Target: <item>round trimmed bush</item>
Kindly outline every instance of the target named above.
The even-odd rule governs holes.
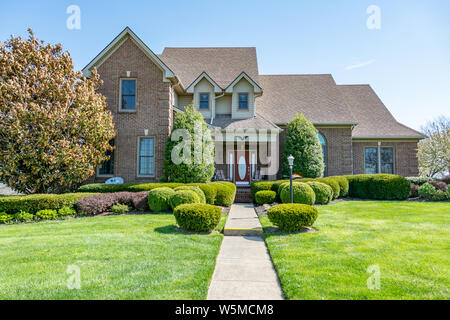
[[[196,192],[191,190],[180,190],[174,192],[176,193],[172,195],[169,201],[170,205],[173,210],[180,205],[185,204],[198,204],[202,203],[200,198]]]
[[[168,211],[170,210],[170,206],[169,202],[171,198],[175,193],[174,189],[164,187],[162,188],[157,188],[150,191],[148,195],[148,203],[149,207],[152,212],[159,212]]]
[[[117,214],[121,214],[130,212],[130,207],[128,205],[122,204],[116,204],[112,206],[111,209],[112,212]]]
[[[44,209],[46,210],[41,210],[36,213],[36,217],[40,220],[54,220],[58,218],[58,214],[56,210]]]
[[[416,198],[419,197],[419,192],[418,194],[419,189],[419,185],[412,183],[411,182],[411,187],[410,196],[408,197],[412,198]]]
[[[315,204],[328,204],[332,199],[333,195],[333,191],[331,187],[326,184],[320,182],[312,181],[311,181],[306,183],[308,185],[312,188],[315,194]]]
[[[430,181],[429,184],[430,184],[436,188],[436,190],[440,190],[444,192],[448,192],[448,187],[446,183],[442,181]]]
[[[200,203],[206,204],[206,198],[204,193],[199,187],[193,186],[181,186],[183,187],[178,187],[173,190],[176,191],[176,192],[182,190],[189,190],[194,191],[198,195],[200,199]]]
[[[188,184],[192,186],[197,186],[202,190],[204,194],[206,199],[206,203],[211,205],[215,204],[216,197],[217,195],[217,191],[215,187],[210,184],[203,183],[197,184],[193,184]]]
[[[277,193],[274,191],[269,190],[265,190],[263,191],[258,191],[255,195],[255,199],[256,203],[260,205],[265,204],[271,204],[275,202],[277,197]]]
[[[328,185],[332,188],[333,192],[333,200],[339,198],[340,194],[340,187],[339,183],[336,179],[329,177],[325,177],[327,178],[320,178],[316,180],[316,181],[327,184]]]
[[[315,194],[313,190],[310,186],[305,183],[297,182],[293,182],[293,202],[296,203],[312,205],[315,203]],[[280,196],[282,203],[290,203],[290,183],[288,182],[280,185],[281,191]]]
[[[66,206],[58,210],[58,215],[62,217],[70,216],[75,215],[77,214],[76,210],[70,207]]]
[[[178,225],[184,230],[202,232],[209,232],[213,230],[219,223],[221,218],[221,209],[217,206],[206,204],[183,204],[176,207],[174,211],[174,215]]]
[[[265,191],[272,190],[272,189],[274,181],[256,181],[251,184],[251,189],[252,197],[255,198],[257,192],[261,191]],[[277,191],[275,190],[273,190],[273,191]]]
[[[300,231],[304,227],[308,226],[312,226],[316,220],[318,216],[318,210],[310,205],[300,204],[282,204],[271,207],[268,211],[268,217],[271,222],[278,227],[281,231],[290,232]]]
[[[215,205],[220,206],[228,207],[232,205],[234,202],[235,197],[236,193],[236,187],[233,183],[229,182],[216,181],[209,184],[216,188],[217,194],[216,198]]]
[[[346,177],[342,176],[333,176],[328,178],[331,178],[338,182],[340,188],[340,192],[339,197],[345,197],[348,195],[349,187],[349,183]]]

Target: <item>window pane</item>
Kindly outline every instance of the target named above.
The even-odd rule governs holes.
[[[200,94],[200,108],[203,109],[208,109],[209,107],[209,94]]]
[[[239,94],[239,108],[242,109],[247,109],[248,107],[248,94]]]
[[[154,158],[152,157],[141,156],[140,159],[140,169],[139,174],[142,175],[154,175]]]
[[[146,175],[153,176],[154,174],[154,139],[152,138],[141,138],[140,141],[139,148],[140,146],[139,155],[139,174],[142,175]]]
[[[123,109],[132,110],[136,108],[135,101],[135,96],[122,96],[122,104],[121,108]]]
[[[376,147],[370,148],[365,148],[365,173],[368,174],[376,174],[377,172],[377,157],[378,159],[377,153],[377,149]]]
[[[154,154],[154,142],[153,138],[142,138],[140,144],[140,156],[153,156]]]
[[[122,95],[135,95],[136,91],[136,80],[122,80]]]
[[[394,172],[394,155],[393,148],[389,147],[382,147],[381,150],[381,173],[386,173],[393,174]]]

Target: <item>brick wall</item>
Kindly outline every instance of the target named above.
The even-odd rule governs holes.
[[[327,146],[327,165],[328,175],[341,175],[352,174],[352,148],[351,127],[316,127],[326,140]],[[280,134],[280,168],[279,177],[281,176],[282,158],[286,136],[286,129],[285,126]]]
[[[125,182],[159,180],[162,174],[164,152],[166,141],[171,129],[173,116],[173,98],[170,92],[170,83],[163,81],[163,72],[129,39],[97,69],[104,83],[98,91],[106,96],[108,106],[113,114],[117,135],[115,142],[116,148],[115,152],[114,175],[124,178]],[[148,129],[148,137],[155,137],[155,178],[143,178],[137,177],[137,151],[138,137],[145,136],[144,129]],[[130,77],[136,79],[136,112],[119,112],[119,89],[120,79],[128,77],[126,71],[131,71]],[[92,177],[89,181],[104,181],[105,178]]]
[[[383,141],[380,146],[387,147],[393,147],[395,156],[395,174],[403,176],[418,176],[418,170],[417,147],[417,142],[393,142]],[[378,142],[353,142],[354,174],[364,174],[364,147],[378,147]]]

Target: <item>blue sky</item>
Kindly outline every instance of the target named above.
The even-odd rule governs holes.
[[[0,5],[0,39],[4,40],[12,34],[25,36],[27,27],[32,27],[38,37],[48,42],[59,42],[72,54],[76,69],[81,69],[113,39],[128,24],[155,53],[160,53],[165,46],[257,46],[260,74],[322,73],[331,73],[338,84],[370,83],[398,121],[417,129],[427,121],[443,114],[450,117],[450,1],[446,0],[369,0],[265,1],[242,0],[212,1],[180,0],[148,1],[100,1],[64,0],[44,1],[3,1]],[[81,10],[81,30],[69,30],[66,26],[67,15],[66,10],[69,5],[78,5]],[[377,5],[381,11],[381,29],[369,29],[365,24],[370,15],[366,11],[370,5]]]

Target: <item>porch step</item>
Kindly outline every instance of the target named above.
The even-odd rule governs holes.
[[[235,201],[237,203],[252,203],[253,201],[251,193],[251,189],[248,187],[238,187],[237,189]]]

